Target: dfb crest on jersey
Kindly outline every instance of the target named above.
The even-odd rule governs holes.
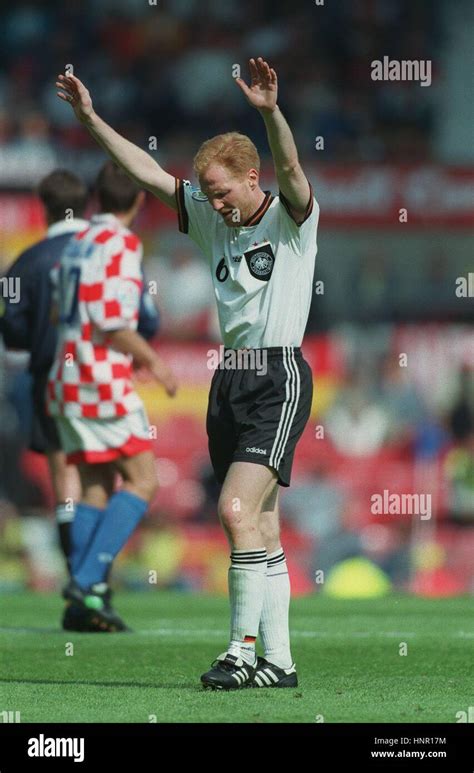
[[[253,277],[262,281],[269,281],[272,274],[275,261],[275,257],[271,246],[269,242],[266,242],[244,253],[250,273]]]

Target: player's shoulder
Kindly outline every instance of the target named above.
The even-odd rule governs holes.
[[[315,195],[313,187],[311,183],[309,183],[310,187],[310,194],[308,200],[307,211],[312,212],[313,208],[319,211],[319,204]],[[272,204],[273,207],[281,205],[286,206],[287,202],[286,198],[280,189],[273,197]]]
[[[40,275],[43,270],[47,271],[57,260],[63,249],[64,244],[68,241],[61,237],[50,238],[45,237],[21,252],[8,270],[7,275],[12,276],[25,276],[29,275],[36,276]]]
[[[309,224],[316,226],[319,220],[320,208],[319,204],[314,193],[313,187],[310,182],[310,193],[307,206],[305,211],[300,218],[296,219],[291,207],[290,203],[280,189],[273,202],[274,211],[283,214],[284,219],[300,228],[304,224]]]
[[[178,181],[178,204],[181,200],[185,204],[186,208],[193,212],[197,217],[204,217],[210,219],[214,218],[218,220],[218,214],[210,204],[207,194],[198,186],[194,185],[190,180],[184,180]]]
[[[12,275],[23,269],[31,267],[31,262],[39,259],[43,252],[43,246],[46,240],[44,239],[27,248],[20,253],[8,269],[7,275]]]
[[[78,241],[82,239],[99,247],[110,247],[114,249],[125,249],[130,252],[138,252],[142,244],[140,238],[133,232],[116,218],[112,216],[105,216],[97,215],[92,218],[90,226],[83,235],[77,234]]]
[[[199,232],[201,242],[211,243],[214,238],[214,228],[218,220],[218,214],[211,205],[207,196],[200,188],[193,185],[189,180],[177,178],[176,198],[180,232],[186,233],[194,233]]]
[[[29,264],[34,260],[38,260],[51,252],[51,248],[54,244],[55,240],[45,237],[40,240],[23,251],[20,254],[12,265],[12,267],[20,265],[24,263]],[[59,239],[61,237],[55,237],[55,239]]]
[[[178,180],[178,187],[182,187],[184,194],[188,197],[197,202],[204,203],[209,201],[208,196],[197,186],[193,185],[191,181],[186,179]]]
[[[120,236],[123,229],[122,225],[118,219],[99,215],[94,215],[91,219],[89,227],[83,235],[79,234],[75,237],[79,241],[83,239],[98,245],[102,245]]]
[[[142,246],[142,242],[138,235],[123,225],[119,230],[118,235],[122,241],[124,249],[128,252],[133,253],[137,253],[141,250]]]

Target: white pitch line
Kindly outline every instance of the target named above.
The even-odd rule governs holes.
[[[291,633],[292,638],[336,638],[347,639],[381,637],[396,638],[432,636],[431,632],[381,631],[363,631],[341,632],[294,630]],[[195,638],[224,638],[228,635],[228,631],[215,629],[188,629],[168,627],[148,630],[134,630],[135,634],[141,636],[164,636]],[[439,634],[445,638],[451,639],[468,638],[474,638],[474,632],[459,631],[449,633],[443,632]],[[0,627],[0,633],[17,634],[30,634],[35,632],[32,628],[19,628],[15,630],[7,627]],[[70,633],[52,629],[50,632],[56,634]]]
[[[429,636],[432,637],[432,633],[414,632],[392,631],[340,632],[316,631],[301,631],[295,630],[291,632],[291,638],[332,638],[337,637],[342,639],[355,638],[370,638],[376,636],[392,638]],[[165,629],[140,630],[135,633],[145,636],[176,636],[185,637],[224,638],[228,635],[227,631],[221,631],[214,629],[190,629],[169,628]],[[443,638],[467,638],[474,637],[474,632],[468,633],[462,632],[442,633]]]

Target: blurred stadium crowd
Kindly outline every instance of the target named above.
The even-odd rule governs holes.
[[[229,88],[229,76],[235,63],[240,63],[246,75],[248,58],[263,49],[278,73],[283,105],[302,154],[313,151],[315,130],[326,139],[321,162],[348,161],[419,161],[431,158],[434,123],[433,90],[410,88],[411,84],[379,84],[377,89],[367,76],[367,62],[385,55],[408,59],[432,59],[444,44],[439,3],[404,0],[343,0],[326,4],[323,14],[311,3],[296,3],[292,0],[261,0],[257,3],[228,0],[159,0],[156,7],[144,0],[70,0],[66,3],[49,0],[14,5],[3,13],[3,38],[0,50],[0,144],[14,153],[36,151],[56,159],[67,151],[94,147],[88,135],[80,130],[73,117],[55,97],[53,76],[69,62],[99,100],[102,114],[119,131],[142,145],[146,136],[159,134],[159,149],[169,157],[190,156],[203,138],[225,131],[231,125],[252,135],[265,151],[265,134],[258,116],[249,111],[237,88]],[[433,72],[435,89],[439,72]],[[160,21],[151,22],[154,12]]]
[[[155,8],[143,0],[71,0],[67,3],[31,2],[1,10],[0,85],[0,187],[28,189],[55,166],[68,166],[89,181],[104,157],[55,94],[53,78],[66,63],[72,63],[100,105],[100,114],[121,133],[145,148],[148,136],[158,136],[158,159],[168,165],[188,165],[201,140],[232,127],[251,135],[265,158],[266,146],[263,124],[228,80],[233,65],[263,50],[279,74],[282,106],[294,131],[301,156],[312,167],[316,194],[318,165],[441,163],[438,132],[442,105],[436,94],[443,73],[438,54],[446,44],[443,0],[359,0],[326,2],[324,14],[316,8],[300,10],[293,0],[241,2],[229,0],[159,0],[159,23],[149,23]],[[455,297],[455,277],[467,273],[473,231],[418,226],[417,230],[325,226],[323,201],[316,278],[325,281],[324,295],[314,297],[305,349],[315,376],[315,407],[297,455],[292,488],[283,494],[284,539],[295,593],[317,591],[316,573],[323,570],[326,578],[346,561],[359,558],[361,593],[377,584],[370,572],[380,571],[394,587],[430,594],[474,592],[474,352],[469,318],[473,301]],[[205,431],[206,352],[219,341],[208,268],[166,221],[154,227],[150,218],[135,229],[144,240],[148,280],[157,282],[161,325],[157,341],[181,378],[181,398],[173,408],[144,381],[141,390],[157,432],[156,449],[161,488],[145,525],[137,532],[116,571],[126,584],[145,587],[144,568],[157,568],[162,586],[223,591],[226,583],[227,550],[216,521],[217,488],[208,464]],[[0,352],[0,533],[2,537],[0,583],[43,588],[56,587],[61,570],[52,521],[45,516],[51,501],[43,460],[25,449],[30,418],[28,378],[22,354]],[[403,83],[375,84],[367,77],[367,61],[388,55],[409,59],[434,59],[432,88]],[[432,518],[371,513],[371,495],[386,489],[392,492],[429,492],[432,496]],[[324,136],[326,149],[315,158],[314,135]],[[0,268],[13,258],[0,241]],[[408,353],[407,367],[400,365],[399,353]]]

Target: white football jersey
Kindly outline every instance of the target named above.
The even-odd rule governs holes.
[[[268,190],[260,208],[241,227],[229,227],[211,205],[203,192],[192,187],[189,181],[176,179],[179,229],[195,241],[209,261],[217,303],[221,333],[224,345],[231,349],[301,346],[311,304],[315,261],[317,250],[317,228],[319,216],[319,206],[311,190],[310,200],[302,223],[298,225],[293,218],[283,194],[274,197]]]

